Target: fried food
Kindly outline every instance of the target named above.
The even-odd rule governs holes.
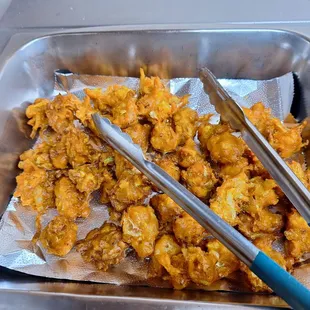
[[[33,127],[30,136],[32,139],[35,138],[37,131],[43,132],[48,126],[48,120],[46,114],[46,110],[49,103],[48,99],[39,98],[35,100],[33,104],[29,105],[26,110],[26,115],[30,120],[26,123]]]
[[[283,254],[275,250],[272,245],[273,243],[276,239],[274,236],[270,235],[265,235],[265,236],[255,239],[253,243],[256,246],[261,250],[273,260],[286,270],[286,262],[285,258]],[[252,290],[255,292],[267,292],[265,291],[271,292],[271,289],[261,280],[243,263],[241,263],[241,269],[245,274],[250,285]]]
[[[151,192],[151,188],[146,178],[140,173],[123,173],[117,182],[113,187],[110,192],[109,196],[111,203],[116,210],[120,212],[127,208],[130,205],[142,203],[145,199]]]
[[[182,145],[189,139],[192,140],[195,135],[197,130],[197,126],[198,116],[197,112],[188,107],[184,107],[176,112],[173,116],[173,120],[175,128],[175,132],[179,135],[180,139],[179,143]]]
[[[211,199],[210,203],[210,207],[212,211],[213,211],[229,224],[235,227],[238,223],[238,215],[241,211],[244,204],[249,200],[248,195],[248,183],[249,181],[247,175],[243,173],[241,173],[233,178],[229,178],[224,181],[221,186],[217,187],[215,196]]]
[[[203,161],[203,157],[201,153],[198,149],[196,144],[193,139],[188,139],[185,143],[185,145],[178,149],[177,153],[178,155],[178,163],[181,167],[186,168],[188,168],[197,162]]]
[[[307,171],[303,169],[302,165],[298,162],[296,161],[292,161],[288,163],[288,165],[295,174],[304,185],[310,190],[310,177],[309,179],[310,173],[309,175],[310,170]]]
[[[109,196],[111,195],[111,191],[117,182],[118,181],[114,179],[112,173],[107,170],[104,170],[103,176],[102,174],[103,179],[101,187],[101,191],[100,202],[104,204],[106,204],[110,202],[110,200]]]
[[[27,158],[23,163],[23,172],[16,177],[17,187],[13,197],[19,197],[22,205],[31,207],[31,208],[39,213],[44,213],[47,209],[55,206],[54,185],[54,179],[52,174],[41,168],[39,168],[32,162]]]
[[[137,123],[137,124],[130,126],[123,131],[130,135],[134,143],[140,145],[143,151],[146,152],[147,152],[149,145],[149,138],[151,130],[151,126],[147,124],[142,125],[142,124]]]
[[[165,158],[165,157],[156,161],[156,164],[159,166],[167,173],[173,178],[177,181],[179,181],[181,176],[181,172],[180,169],[174,161],[168,158]]]
[[[151,206],[158,212],[160,220],[165,223],[170,222],[171,222],[178,216],[183,212],[182,208],[171,199],[168,195],[164,194],[158,194],[160,195],[153,196],[150,201]]]
[[[173,227],[173,231],[176,238],[180,244],[191,245],[198,245],[209,235],[205,229],[194,219],[188,214],[184,211],[181,216],[174,221]]]
[[[79,217],[86,218],[90,213],[89,201],[89,197],[87,194],[79,192],[73,182],[67,177],[63,177],[57,181],[55,185],[55,203],[59,214],[67,217],[73,219],[75,219]]]
[[[39,239],[42,245],[47,251],[50,255],[51,254],[59,256],[64,256],[68,254],[71,250],[75,244],[77,238],[77,234],[78,226],[70,219],[64,216],[59,215],[53,218],[43,230],[40,235]]]
[[[115,225],[111,223],[104,223],[100,228],[96,228],[90,231],[87,235],[85,239],[78,241],[77,246],[77,251],[81,253],[81,255],[85,262],[91,263],[97,268],[102,271],[106,271],[112,266],[119,264],[125,257],[128,246],[123,242],[121,229]]]
[[[181,176],[186,186],[193,194],[202,199],[207,198],[217,182],[217,179],[214,174],[213,171],[208,162],[197,162],[185,170],[181,171]]]
[[[153,209],[149,206],[131,206],[125,211],[124,211],[121,222],[123,231],[123,240],[132,246],[135,250],[140,258],[144,258],[150,256],[153,252],[156,238],[159,232],[158,229],[158,221],[156,217]]]
[[[291,212],[287,214],[287,219],[286,228],[284,233],[287,240],[286,242],[288,254],[293,257],[298,262],[303,256],[305,254],[310,252],[310,228],[307,223],[297,211],[296,209],[292,208]]]
[[[124,171],[126,173],[129,171],[135,171],[135,169],[133,165],[126,159],[120,154],[116,151],[114,153],[115,170],[115,174],[118,179],[120,178]]]
[[[155,125],[151,133],[151,137],[150,142],[154,149],[162,153],[168,153],[174,151],[178,145],[179,141],[179,136],[174,130],[170,124],[166,122],[160,122]]]

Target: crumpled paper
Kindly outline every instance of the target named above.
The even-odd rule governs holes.
[[[5,213],[0,221],[0,266],[33,275],[52,278],[120,284],[163,286],[169,286],[166,282],[154,280],[147,280],[147,265],[145,261],[137,259],[132,251],[122,263],[104,272],[100,272],[93,266],[84,262],[79,254],[73,249],[66,257],[62,258],[47,254],[40,244],[34,245],[31,241],[35,231],[35,221],[36,213],[27,208],[22,207],[18,199],[12,198]],[[221,79],[220,82],[239,104],[249,107],[256,102],[261,101],[268,107],[270,107],[275,115],[283,120],[290,110],[293,98],[293,75],[289,73],[283,76],[268,81],[238,80]],[[118,84],[125,85],[133,89],[137,90],[139,86],[139,79],[122,77],[78,75],[58,72],[55,76],[55,86],[54,95],[69,91],[81,98],[84,96],[82,89],[88,87],[100,87],[104,89],[111,85]],[[199,114],[210,113],[215,113],[214,107],[210,104],[208,96],[204,92],[200,80],[196,78],[178,78],[164,81],[171,92],[180,96],[190,94],[190,107],[197,110]],[[78,239],[84,238],[89,231],[102,225],[109,217],[107,207],[99,203],[98,194],[95,193],[91,206],[92,212],[86,220],[78,219]],[[229,290],[238,291],[246,290],[244,281],[240,281],[240,274],[236,274],[227,279],[221,279],[205,289],[212,290]],[[56,214],[56,209],[51,209],[42,218],[43,228]]]

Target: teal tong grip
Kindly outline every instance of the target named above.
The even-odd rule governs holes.
[[[290,305],[294,309],[310,309],[310,291],[270,258],[262,252],[260,251],[255,258],[250,268],[253,272],[265,282],[273,291]]]

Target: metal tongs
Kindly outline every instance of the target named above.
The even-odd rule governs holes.
[[[242,109],[228,94],[218,81],[211,71],[205,68],[200,71],[200,78],[203,83],[205,91],[209,96],[211,104],[214,105],[216,110],[220,115],[222,119],[230,124],[232,128],[241,132],[243,139],[280,187],[288,198],[308,224],[310,227],[310,192],[292,171],[283,160],[251,122],[246,117]]]
[[[310,291],[306,288],[291,275],[256,247],[241,234],[218,216],[206,205],[199,199],[157,165],[145,159],[144,155],[139,145],[134,144],[129,135],[122,132],[120,128],[112,124],[107,118],[103,118],[100,114],[96,113],[92,116],[98,130],[104,140],[108,143],[130,162],[156,185],[160,189],[169,196],[225,246],[243,262],[274,291],[277,295],[281,297],[292,307],[298,309],[309,309],[310,303]]]

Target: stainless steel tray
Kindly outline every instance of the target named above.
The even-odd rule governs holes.
[[[54,81],[53,72],[57,69],[68,69],[74,72],[89,74],[123,75],[138,76],[138,70],[141,65],[145,65],[155,74],[165,77],[197,77],[198,67],[207,66],[219,77],[236,78],[268,79],[293,71],[297,75],[296,84],[297,95],[293,107],[294,115],[301,119],[310,114],[310,40],[300,35],[286,31],[249,29],[227,30],[215,30],[165,31],[117,31],[73,33],[50,35],[33,40],[25,45],[20,36],[12,39],[0,58],[0,166],[0,215],[4,210],[14,188],[14,180],[18,155],[30,145],[31,141],[25,138],[26,125],[24,115],[24,109],[28,102],[40,96],[51,97]],[[11,299],[7,305],[15,308],[23,304],[23,300],[39,300],[33,303],[33,309],[47,307],[45,298],[41,305],[39,301],[42,296],[50,296],[54,302],[51,304],[54,308],[58,303],[75,302],[77,307],[83,306],[86,301],[98,308],[102,302],[116,308],[122,307],[124,303],[133,308],[143,301],[143,309],[161,307],[167,309],[207,306],[213,307],[239,305],[255,305],[271,307],[284,307],[285,303],[275,296],[266,295],[213,292],[176,291],[161,289],[94,284],[62,282],[31,277],[0,269],[0,298]]]

